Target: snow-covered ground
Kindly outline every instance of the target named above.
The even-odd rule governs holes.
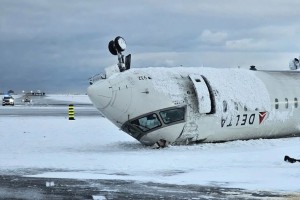
[[[70,95],[72,94],[68,95],[62,94],[61,95],[57,94],[49,94],[44,97],[47,99],[51,99],[59,101],[67,101],[77,103],[79,103],[92,104],[88,96],[86,95]]]
[[[266,140],[237,141],[217,144],[203,144],[188,146],[173,146],[163,149],[153,149],[143,146],[134,139],[119,130],[105,118],[97,117],[77,117],[75,121],[70,121],[65,117],[10,117],[0,116],[0,173],[5,174],[11,173],[26,174],[31,171],[42,172],[38,174],[33,173],[28,176],[43,177],[91,179],[108,179],[135,180],[145,182],[169,183],[176,184],[190,184],[242,188],[252,190],[264,190],[277,192],[300,193],[300,163],[287,163],[283,161],[285,155],[300,158],[300,138],[293,138]]]

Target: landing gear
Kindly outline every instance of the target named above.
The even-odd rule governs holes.
[[[118,61],[119,61],[118,65],[120,72],[122,72],[126,70],[130,69],[131,61],[131,54],[127,55],[124,59],[124,55],[122,55],[122,52],[125,51],[126,47],[126,42],[123,37],[117,36],[115,39],[110,41],[108,45],[108,48],[111,54],[113,55],[117,55],[118,57]]]

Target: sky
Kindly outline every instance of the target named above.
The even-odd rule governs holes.
[[[0,93],[12,89],[17,93],[22,91],[41,90],[47,93],[85,93],[88,86],[88,78],[103,71],[107,67],[117,63],[117,57],[110,54],[107,47],[108,43],[117,36],[121,36],[126,40],[127,48],[124,54],[132,53],[132,68],[147,67],[216,67],[247,68],[251,65],[255,65],[259,69],[288,69],[288,64],[290,60],[300,55],[300,25],[299,21],[300,13],[300,1],[296,0],[250,0],[237,1],[231,0],[224,1],[220,0],[167,0],[163,1],[155,0],[148,1],[136,0],[121,1],[113,0],[71,0],[0,0]]]

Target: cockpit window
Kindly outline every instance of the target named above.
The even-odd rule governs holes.
[[[182,108],[178,108],[162,111],[161,110],[160,115],[162,119],[165,124],[169,124],[175,122],[184,120],[185,110],[185,109],[183,106]]]
[[[136,127],[145,132],[155,128],[161,126],[161,123],[157,115],[155,114],[150,114],[148,115],[135,120],[131,121],[131,125],[135,126]]]

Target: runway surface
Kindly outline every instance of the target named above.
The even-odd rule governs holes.
[[[91,103],[87,102],[81,102],[61,100],[51,99],[51,97],[43,96],[33,96],[29,98],[33,101],[30,103],[26,103],[22,102],[24,96],[19,97],[15,98],[15,106],[4,106],[0,107],[0,116],[18,116],[22,117],[31,116],[68,116],[68,110],[71,103],[74,107],[76,116],[101,116],[101,114]]]
[[[133,180],[107,179],[103,178],[99,179],[79,178],[55,178],[35,177],[35,175],[51,172],[61,172],[82,173],[81,169],[68,169],[68,165],[62,165],[60,168],[48,166],[47,168],[39,167],[18,167],[3,169],[0,172],[0,199],[200,199],[298,199],[293,194],[265,191],[252,191],[239,188],[227,187],[223,187],[219,184],[207,186],[203,185],[185,184],[180,185],[140,181]],[[0,107],[0,123],[3,121],[13,122],[15,117],[19,123],[23,118],[36,119],[42,117],[46,117],[50,119],[58,117],[63,119],[68,117],[68,105],[72,103],[75,107],[75,117],[84,117],[101,118],[100,114],[89,102],[76,102],[59,100],[43,97],[33,97],[33,102],[30,104],[23,104],[22,97],[16,98],[16,103],[15,107],[7,106]],[[89,147],[68,149],[62,147],[63,151],[69,152],[66,156],[78,154],[78,160],[83,156],[87,156],[89,151],[92,155],[97,151],[102,151],[105,156],[112,150],[112,157],[116,152],[123,147],[111,147],[106,145],[102,148],[90,149],[94,146]],[[38,162],[43,155],[47,156],[54,153],[50,151],[59,151],[59,144],[57,144],[58,149],[51,149],[52,147],[45,146],[46,150],[40,151],[40,145],[44,143],[38,144],[39,138],[34,142],[32,149],[28,150],[30,158],[35,158],[35,154],[38,149],[36,160],[31,162],[28,166],[35,166],[34,162]],[[13,155],[19,156],[27,161],[25,156],[26,152],[19,151],[14,148],[13,151],[17,151]],[[176,171],[166,171],[163,177],[169,177],[174,175],[170,173],[186,173],[180,170]],[[137,148],[135,143],[129,147],[131,151],[137,151],[142,150],[140,144]],[[91,167],[93,160],[86,159],[86,167],[93,171]],[[45,133],[43,137],[40,141],[45,138],[51,141],[51,134]],[[21,130],[28,135],[28,138],[37,136],[29,136],[34,133]],[[10,120],[1,120],[1,118],[13,118]],[[128,174],[115,174],[126,177]],[[43,124],[37,124],[38,127],[43,127]],[[129,151],[126,146],[123,151]],[[95,174],[104,172],[95,171]],[[19,166],[13,163],[12,166]],[[106,148],[112,148],[107,151]],[[121,160],[119,164],[122,166]],[[73,159],[77,157],[70,157]],[[20,155],[24,153],[24,156]]]
[[[2,175],[0,178],[0,199],[50,199],[76,199],[80,200],[85,199],[107,199],[111,200],[118,199],[130,199],[134,200],[139,199],[143,200],[160,199],[214,199],[219,200],[224,199],[229,199],[233,200],[240,199],[257,199],[285,199],[292,198],[291,196],[267,192],[253,192],[237,188],[229,188],[213,187],[194,185],[184,185],[180,186],[171,184],[147,183],[133,181],[119,180],[105,180],[103,179],[95,180],[61,179],[35,178],[13,175]]]

